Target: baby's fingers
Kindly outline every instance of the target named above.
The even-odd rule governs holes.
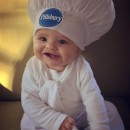
[[[73,126],[74,125],[69,124],[71,123],[66,122],[65,125],[66,130],[72,130]]]
[[[73,119],[69,117],[68,116],[67,122],[73,126],[75,123]]]

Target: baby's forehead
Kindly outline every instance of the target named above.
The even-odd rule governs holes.
[[[37,34],[41,34],[42,36],[42,34],[47,36],[52,35],[54,36],[66,38],[68,40],[73,41],[66,36],[60,32],[56,30],[52,29],[47,29],[43,28],[45,29],[39,29],[37,30],[35,36]]]

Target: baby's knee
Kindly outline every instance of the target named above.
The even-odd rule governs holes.
[[[105,103],[108,115],[110,119],[114,118],[116,114],[119,114],[117,109],[115,105],[112,103],[108,101],[105,101]]]
[[[108,115],[110,126],[111,130],[124,130],[124,127],[123,122],[118,111],[116,107],[113,103],[106,101],[105,102],[105,103]]]

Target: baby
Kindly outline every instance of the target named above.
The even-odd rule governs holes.
[[[28,5],[29,11],[29,15],[32,20],[34,24],[33,43],[34,52],[34,56],[29,60],[27,64],[23,75],[22,84],[22,103],[24,114],[21,123],[21,130],[124,130],[124,126],[117,110],[113,104],[104,100],[99,88],[93,75],[93,73],[89,64],[81,55],[81,51],[88,45],[94,41],[98,39],[108,31],[111,27],[113,23],[115,17],[115,13],[113,4],[111,0],[51,0],[30,0]]]

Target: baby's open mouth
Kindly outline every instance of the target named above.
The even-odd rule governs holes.
[[[50,58],[56,58],[60,56],[53,54],[49,53],[45,52],[47,53],[44,53],[44,55]]]

